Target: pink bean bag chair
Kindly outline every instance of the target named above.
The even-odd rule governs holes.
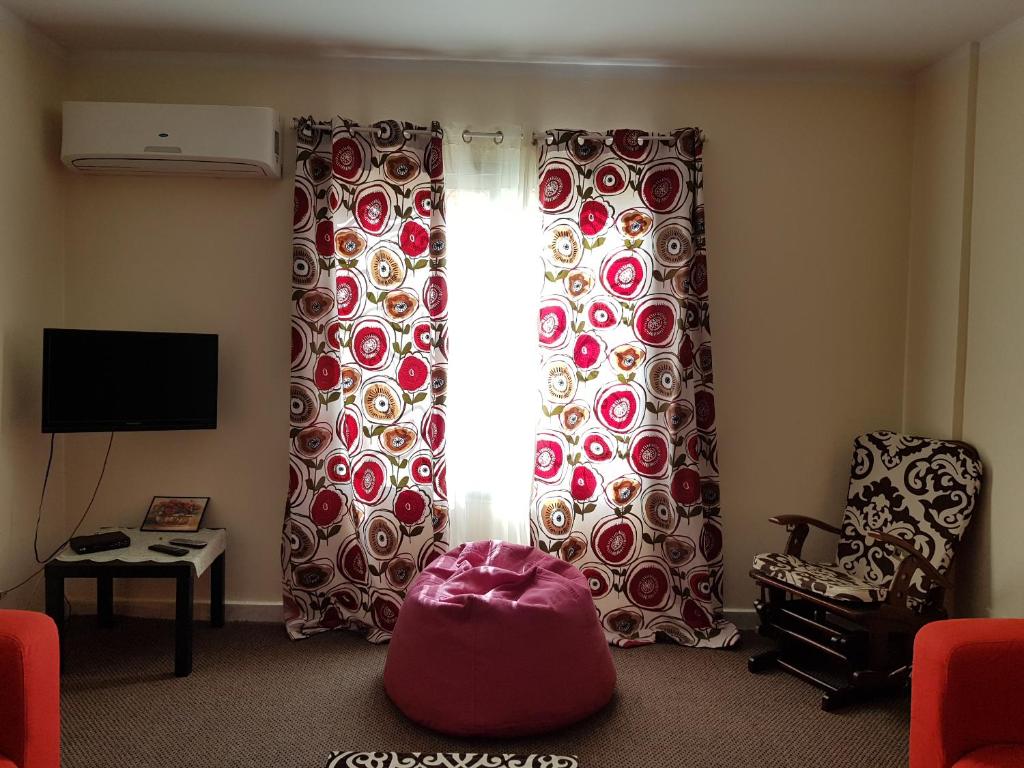
[[[402,606],[390,644],[383,680],[389,697],[406,716],[424,726],[450,735],[503,737],[528,735],[558,729],[596,712],[612,698],[617,674],[584,576],[573,566],[530,547],[495,541],[483,541],[461,545],[435,560],[412,584]]]

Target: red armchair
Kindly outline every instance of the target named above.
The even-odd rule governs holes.
[[[1024,619],[964,619],[934,622],[920,630],[915,639],[912,680],[910,755],[910,768],[998,768],[1002,766],[1024,766]]]
[[[0,610],[0,768],[60,768],[59,644],[56,626],[46,614],[24,611]]]

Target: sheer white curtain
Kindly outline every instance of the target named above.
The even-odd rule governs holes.
[[[536,382],[538,359],[536,332],[542,269],[539,265],[539,223],[535,205],[536,163],[532,147],[519,126],[500,126],[503,136],[500,144],[487,137],[463,141],[464,125],[446,125],[445,130],[445,175],[450,338],[447,441],[451,544],[483,539],[499,539],[519,543],[529,542],[529,516],[536,415],[539,410]]]

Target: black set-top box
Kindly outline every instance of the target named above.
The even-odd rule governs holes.
[[[70,547],[76,554],[85,554],[128,547],[131,539],[124,533],[120,531],[115,531],[75,537],[70,539]]]

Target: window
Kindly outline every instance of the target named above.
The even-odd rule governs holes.
[[[534,436],[539,405],[538,377],[537,312],[543,270],[539,263],[539,227],[534,202],[535,172],[532,148],[519,127],[503,127],[500,145],[489,138],[476,138],[467,144],[462,137],[463,126],[447,126],[445,162],[450,345],[447,420],[448,479],[452,544],[492,537],[520,543],[529,542],[529,518]]]

